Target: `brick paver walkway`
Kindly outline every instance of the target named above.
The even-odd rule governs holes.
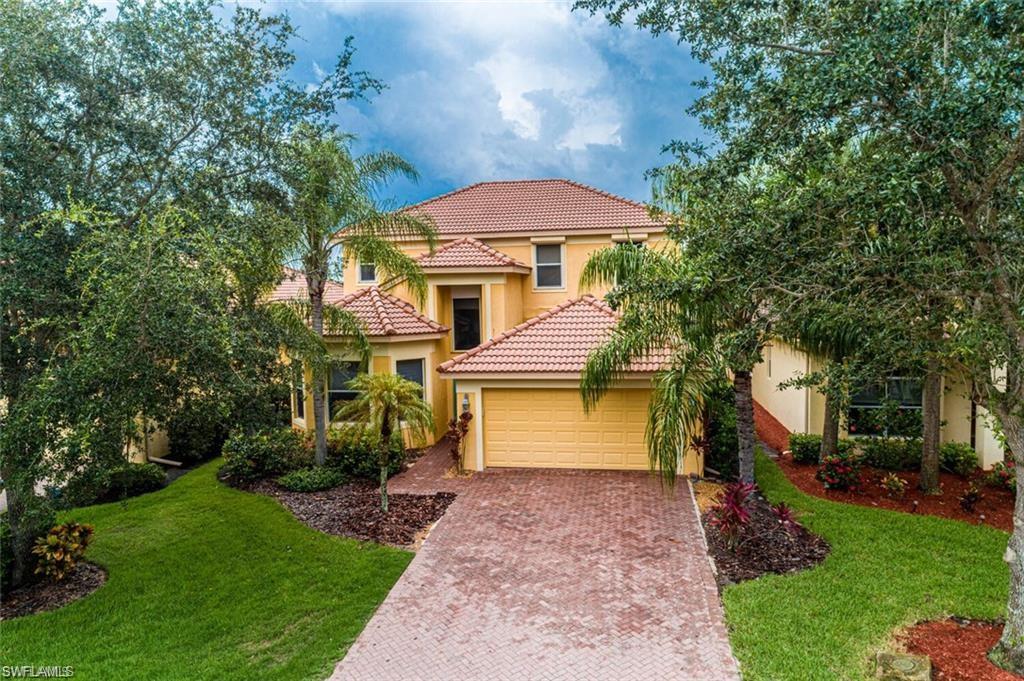
[[[534,470],[490,470],[465,481],[439,480],[426,474],[436,461],[422,458],[416,467],[394,481],[394,491],[428,492],[433,484],[460,494],[334,673],[331,679],[445,681],[523,679],[609,680],[652,679],[737,679],[737,665],[731,654],[721,608],[687,484],[683,481],[672,496],[664,495],[656,481],[641,473]]]

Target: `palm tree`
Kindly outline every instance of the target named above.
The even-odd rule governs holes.
[[[397,174],[413,180],[418,177],[413,167],[397,155],[387,152],[354,157],[348,147],[351,137],[333,133],[322,133],[302,126],[287,145],[288,162],[283,173],[286,190],[282,199],[271,209],[279,220],[286,221],[294,235],[294,258],[305,275],[308,298],[297,316],[320,338],[319,344],[308,339],[301,342],[303,359],[320,359],[311,362],[316,462],[321,465],[326,457],[325,386],[330,364],[322,340],[325,329],[334,334],[349,334],[365,359],[368,355],[368,345],[354,318],[342,310],[324,307],[323,295],[338,253],[342,269],[349,262],[373,263],[381,279],[403,279],[407,288],[422,304],[427,292],[426,278],[416,262],[396,245],[396,241],[407,239],[425,242],[431,252],[436,244],[436,232],[429,219],[388,208],[378,198],[379,191]],[[288,321],[284,312],[279,315],[299,338],[295,317]]]
[[[340,406],[335,415],[337,419],[364,424],[365,431],[357,432],[354,428],[351,436],[356,437],[365,433],[370,439],[372,447],[376,452],[380,470],[380,490],[382,510],[386,513],[388,509],[387,480],[395,438],[402,439],[402,427],[406,428],[415,443],[423,443],[433,431],[433,419],[430,406],[421,398],[422,386],[394,374],[361,374],[347,383],[350,389],[359,392],[356,398]]]
[[[580,286],[610,285],[612,289],[606,300],[623,315],[607,341],[589,355],[581,379],[581,393],[586,411],[592,410],[604,394],[628,373],[632,364],[641,358],[667,353],[666,363],[654,377],[646,436],[651,464],[670,483],[675,479],[680,455],[691,441],[701,420],[703,398],[717,378],[727,371],[732,377],[736,405],[740,480],[750,483],[754,481],[754,454],[755,444],[751,375],[766,341],[769,327],[764,304],[728,280],[719,279],[713,263],[703,262],[698,254],[689,252],[684,246],[658,249],[619,246],[595,252],[584,266]]]

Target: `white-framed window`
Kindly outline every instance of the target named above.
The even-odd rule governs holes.
[[[376,283],[377,279],[375,263],[370,263],[360,262],[357,267],[358,271],[357,273],[358,283],[363,284],[367,284]]]
[[[327,403],[328,421],[333,420],[336,409],[342,404],[356,398],[360,392],[351,389],[348,385],[349,381],[358,375],[360,368],[360,361],[345,361],[332,366],[328,382]]]
[[[534,244],[534,281],[536,289],[561,289],[565,287],[563,256],[563,244]]]
[[[457,351],[468,350],[481,344],[481,305],[479,297],[452,297],[452,337],[453,349]]]
[[[295,419],[304,419],[304,408],[305,408],[303,375],[301,364],[295,363],[293,367],[292,392],[293,406],[293,412]]]
[[[888,377],[885,381],[866,387],[852,396],[848,417],[848,429],[851,436],[920,437],[922,430],[922,420],[923,404],[921,379],[913,376],[894,375]]]
[[[395,366],[396,374],[404,378],[421,386],[420,395],[422,399],[424,394],[425,382],[425,361],[422,357],[415,359],[404,359],[396,360]]]

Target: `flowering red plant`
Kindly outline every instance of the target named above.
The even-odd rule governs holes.
[[[755,484],[737,482],[727,485],[719,502],[709,510],[709,523],[716,528],[726,540],[729,549],[735,549],[741,531],[750,520],[750,514],[746,506],[749,497],[758,489]]]
[[[815,478],[821,481],[826,489],[837,490],[844,490],[855,489],[861,487],[860,460],[854,456],[832,455],[823,458]]]

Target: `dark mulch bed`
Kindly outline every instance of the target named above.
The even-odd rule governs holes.
[[[824,560],[830,551],[830,546],[826,541],[800,525],[787,530],[772,513],[769,503],[761,496],[751,496],[747,505],[750,515],[750,522],[742,531],[736,550],[731,550],[717,528],[709,523],[709,513],[704,513],[703,518],[709,551],[717,568],[717,578],[720,588],[732,583],[753,579],[769,573],[781,574],[795,572],[815,566]]]
[[[58,582],[42,581],[31,584],[12,591],[0,600],[0,620],[7,620],[18,617],[57,609],[89,595],[101,587],[107,579],[106,573],[100,566],[83,562],[62,580]]]
[[[927,514],[977,524],[984,523],[1005,531],[1012,531],[1014,498],[1013,493],[1003,489],[983,485],[983,473],[979,471],[971,480],[944,472],[940,474],[940,484],[943,492],[939,495],[924,495],[917,488],[919,473],[915,471],[898,471],[897,475],[907,481],[906,495],[901,499],[892,499],[886,495],[880,484],[881,479],[891,472],[867,467],[862,468],[862,483],[860,489],[852,491],[825,490],[821,482],[815,478],[817,466],[808,464],[797,464],[789,454],[778,457],[777,462],[789,480],[803,492],[830,500],[905,512]],[[959,499],[970,486],[973,478],[977,483],[985,497],[977,504],[973,514],[966,513],[960,506]]]
[[[275,497],[300,520],[314,529],[331,534],[403,547],[414,545],[420,533],[442,517],[456,495],[451,493],[438,493],[430,495],[398,494],[389,495],[389,510],[386,514],[381,511],[379,489],[374,483],[363,481],[351,482],[329,490],[307,493],[289,492],[273,481],[264,481],[252,487],[253,491]]]
[[[918,623],[899,636],[909,652],[930,656],[933,668],[933,678],[940,681],[1019,681],[1022,677],[995,666],[987,659],[987,653],[999,640],[1002,629],[1002,623],[964,620],[957,618],[951,618],[946,620]]]

